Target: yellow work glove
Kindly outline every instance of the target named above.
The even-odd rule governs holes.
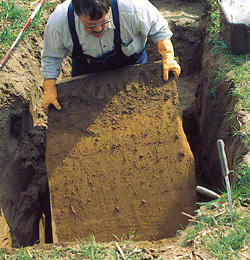
[[[174,75],[174,76],[176,80],[179,76],[181,71],[181,67],[180,66],[174,58],[174,49],[170,39],[166,39],[158,41],[158,52],[161,54],[162,58],[163,73],[163,77],[164,81],[168,80],[169,76],[169,71],[172,71]]]
[[[43,105],[43,108],[46,114],[48,114],[50,104],[52,104],[54,105],[56,109],[61,110],[61,107],[57,99],[57,90],[55,85],[56,79],[47,79],[49,80],[44,80],[43,85],[44,93],[42,105]]]

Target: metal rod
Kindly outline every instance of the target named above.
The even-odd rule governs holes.
[[[223,140],[219,139],[217,142],[217,145],[220,159],[222,170],[223,175],[225,179],[226,186],[228,198],[229,204],[230,209],[231,221],[233,220],[233,213],[232,206],[231,191],[230,184],[228,174],[229,176],[229,172],[228,165],[226,155],[224,148],[225,148],[225,144],[224,144]]]
[[[12,45],[4,57],[0,64],[0,69],[3,65],[3,64],[9,55],[10,53],[13,49],[21,37],[23,33],[26,29],[32,20],[38,12],[43,4],[45,0],[41,0],[37,7],[35,9],[30,17],[21,31]]]

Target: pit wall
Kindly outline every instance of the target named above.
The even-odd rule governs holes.
[[[42,38],[36,41],[31,36],[27,36],[24,43],[22,40],[11,54],[10,58],[6,63],[1,70],[0,91],[0,195],[0,207],[3,209],[0,218],[5,218],[4,222],[8,224],[10,230],[11,240],[8,244],[13,247],[20,247],[34,244],[39,241],[39,222],[42,215],[46,215],[48,220],[50,212],[48,187],[45,163],[46,117],[42,109],[41,103],[42,99],[42,91],[41,86],[42,78],[40,72],[39,58],[38,56],[41,49]],[[5,245],[3,237],[3,244],[0,240],[0,247]],[[46,225],[50,224],[49,220]]]
[[[234,87],[225,74],[224,77],[217,86],[214,86],[214,72],[219,70],[223,56],[218,54],[215,57],[210,45],[205,38],[204,45],[204,50],[208,50],[203,54],[202,65],[202,88],[199,89],[200,101],[201,99],[200,115],[198,119],[198,126],[199,132],[197,136],[198,143],[193,144],[193,150],[195,154],[196,162],[196,171],[197,183],[213,190],[220,190],[224,189],[224,180],[221,169],[217,147],[217,140],[220,139],[224,140],[229,170],[235,170],[241,162],[246,161],[248,150],[244,141],[239,140],[239,138],[231,136],[235,129],[240,130],[240,124],[244,124],[244,114],[236,109],[236,101],[230,94],[230,90]],[[235,176],[231,175],[231,181],[235,180]],[[232,115],[235,115],[234,119],[232,119]]]
[[[44,160],[46,135],[44,127],[34,126],[32,117],[30,110],[29,103],[24,100],[20,95],[19,97],[13,97],[10,105],[0,109],[0,133],[1,131],[0,144],[1,151],[0,160],[0,204],[5,218],[11,232],[12,246],[19,247],[33,244],[39,240],[39,233],[38,228],[40,219],[43,213],[47,215],[45,208],[49,209],[48,200],[49,199],[46,170]]]

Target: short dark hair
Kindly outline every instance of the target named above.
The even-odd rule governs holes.
[[[74,10],[78,16],[84,14],[89,16],[91,20],[96,20],[100,19],[103,15],[103,11],[108,12],[111,6],[111,0],[72,0],[72,5]]]

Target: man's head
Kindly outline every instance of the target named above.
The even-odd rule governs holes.
[[[74,9],[74,10],[79,17],[81,22],[88,33],[96,37],[100,37],[104,34],[108,27],[108,23],[110,18],[110,14],[109,13],[111,5],[111,0],[72,0],[72,5]]]

